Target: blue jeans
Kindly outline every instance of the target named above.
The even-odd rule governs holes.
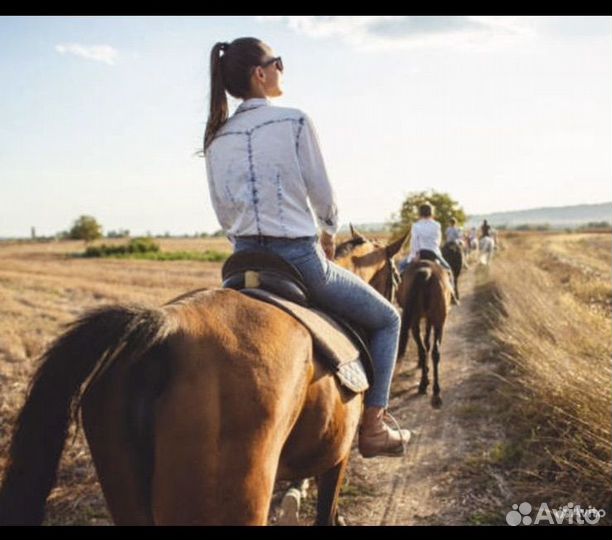
[[[374,383],[366,393],[365,402],[366,406],[387,408],[388,404],[390,387],[397,355],[401,318],[396,308],[371,286],[349,271],[328,260],[318,242],[317,236],[301,239],[264,239],[261,244],[257,239],[235,238],[234,252],[252,250],[273,252],[296,266],[301,273],[308,288],[313,301],[322,308],[327,308],[364,328],[368,333],[370,340],[370,350],[374,366]]]

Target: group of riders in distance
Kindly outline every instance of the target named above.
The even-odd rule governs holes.
[[[432,206],[426,203],[419,207],[419,219],[411,226],[411,234],[410,253],[400,261],[398,266],[400,275],[408,268],[411,262],[415,262],[424,256],[429,259],[435,260],[447,270],[454,292],[451,303],[458,304],[457,286],[455,282],[458,277],[458,272],[454,268],[452,262],[459,257],[452,254],[458,249],[461,253],[461,268],[469,268],[468,262],[474,253],[480,253],[479,262],[485,265],[489,265],[494,250],[498,247],[497,232],[485,219],[481,224],[479,236],[475,225],[465,232],[459,227],[455,218],[451,217],[445,233],[446,243],[440,248],[441,239],[440,224],[434,219]]]

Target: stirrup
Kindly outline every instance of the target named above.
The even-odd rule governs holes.
[[[407,445],[411,437],[409,435],[408,439],[404,439],[403,431],[407,431],[410,435],[410,430],[403,430],[400,426],[396,419],[385,409],[383,416],[383,421],[388,417],[393,423],[395,427],[398,432],[400,438],[400,442],[402,446],[402,454],[400,455],[405,455]]]

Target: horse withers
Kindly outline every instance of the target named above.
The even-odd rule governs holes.
[[[316,524],[336,524],[338,495],[362,410],[363,396],[346,390],[316,356],[311,335],[295,318],[281,310],[231,289],[192,290],[158,307],[116,303],[90,310],[68,325],[43,354],[15,425],[0,494],[0,524],[42,524],[46,499],[56,480],[57,469],[71,422],[81,414],[85,435],[112,519],[118,525],[266,525],[275,481],[317,477],[318,490]],[[353,238],[339,248],[338,262],[358,273],[385,295],[393,295],[395,282],[391,258],[404,240],[386,246],[371,242],[353,231]]]

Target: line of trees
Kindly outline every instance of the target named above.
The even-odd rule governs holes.
[[[98,239],[104,237],[102,225],[93,216],[87,215],[81,215],[76,219],[68,230],[61,231],[55,235],[55,238],[62,240],[71,239],[83,240],[88,243]],[[118,228],[120,229],[107,231],[106,238],[130,238],[130,229]],[[198,237],[202,238],[211,237],[222,237],[226,235],[223,230],[218,230],[213,233],[201,232],[194,233],[193,237]],[[167,231],[160,237],[172,237],[171,232]],[[147,231],[145,237],[153,237],[150,231]],[[190,235],[180,235],[184,237]]]

